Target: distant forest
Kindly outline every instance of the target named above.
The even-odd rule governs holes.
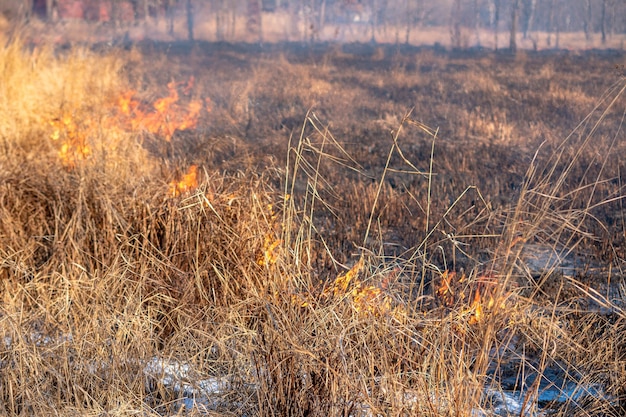
[[[264,17],[268,14],[281,14],[286,17],[285,24],[297,33],[303,26],[310,35],[321,31],[329,25],[356,25],[367,26],[371,31],[372,41],[376,41],[376,34],[392,26],[398,35],[398,41],[408,41],[412,30],[431,27],[445,27],[449,29],[452,46],[461,47],[465,45],[463,38],[480,31],[507,32],[511,35],[510,48],[516,48],[515,40],[520,34],[526,39],[532,39],[534,33],[557,33],[583,32],[588,40],[597,33],[603,44],[614,35],[626,33],[626,0],[262,0],[19,0],[0,0],[0,10],[12,19],[19,18],[61,19],[74,18],[100,21],[133,22],[162,17],[187,17],[189,37],[193,39],[194,19],[214,17],[218,36],[228,41],[228,33],[226,29],[220,31],[220,25],[226,27],[229,21],[246,19],[249,33],[260,32]]]

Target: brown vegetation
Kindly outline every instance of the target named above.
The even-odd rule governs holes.
[[[110,48],[30,49],[14,39],[1,50],[0,118],[0,406],[7,415],[167,414],[178,410],[183,392],[147,370],[156,357],[188,365],[193,372],[180,386],[219,376],[227,387],[188,413],[223,415],[299,416],[398,415],[454,416],[491,409],[497,390],[523,391],[528,408],[548,405],[537,396],[552,383],[565,394],[571,385],[603,392],[549,405],[556,415],[623,415],[626,370],[622,272],[624,266],[623,153],[624,76],[616,70],[624,56],[607,54],[451,55],[438,50],[348,46],[320,50],[202,44],[143,44],[124,50]],[[582,259],[573,273],[557,267],[527,268],[524,250],[536,244]],[[146,120],[187,121],[198,104],[197,126],[147,128]],[[120,109],[120,98],[131,95],[138,109],[130,120]],[[177,105],[159,114],[154,104],[175,95]]]

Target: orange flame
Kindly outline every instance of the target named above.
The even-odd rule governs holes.
[[[480,291],[477,288],[474,295],[474,299],[470,308],[474,311],[469,320],[469,324],[473,325],[479,323],[484,317],[484,316]]]
[[[279,245],[283,242],[281,240],[275,239],[272,235],[268,233],[264,238],[263,251],[263,256],[257,260],[257,264],[261,266],[269,266],[273,265],[279,260],[280,249]]]
[[[185,105],[180,103],[179,88],[185,95],[189,95],[194,85],[194,80],[192,76],[187,83],[178,83],[172,82],[168,84],[168,95],[157,100],[151,105],[146,105],[135,98],[136,92],[131,90],[120,95],[112,105],[113,109],[110,116],[98,120],[87,117],[79,121],[69,113],[65,113],[60,117],[49,122],[52,130],[49,138],[60,143],[58,155],[63,165],[69,168],[74,168],[78,161],[87,159],[93,153],[87,142],[103,129],[132,132],[141,131],[159,135],[169,142],[177,131],[182,131],[196,128],[203,111],[210,112],[209,100],[191,100]],[[181,192],[174,187],[174,194]]]
[[[86,159],[90,156],[92,152],[87,142],[87,138],[93,127],[89,124],[81,128],[73,119],[70,114],[65,114],[59,119],[52,120],[49,124],[53,127],[53,131],[50,136],[53,141],[62,141],[58,154],[61,161],[64,166],[71,169],[75,167],[77,161]]]
[[[359,314],[379,316],[390,314],[398,320],[406,316],[406,312],[402,306],[395,306],[395,303],[385,290],[389,284],[387,278],[383,278],[379,285],[365,285],[359,277],[365,266],[364,258],[361,258],[349,271],[336,277],[331,286],[324,289],[322,296],[326,297],[347,299],[350,303],[353,309]]]
[[[436,291],[436,295],[442,304],[447,307],[459,306],[461,310],[453,310],[461,317],[468,318],[469,325],[475,325],[485,320],[488,312],[492,313],[496,307],[505,308],[505,299],[498,291],[499,282],[496,278],[489,276],[482,275],[470,280],[463,273],[460,277],[453,271],[444,271],[441,275],[441,283]],[[473,293],[473,298],[471,304],[469,302],[469,296]]]
[[[175,197],[193,190],[198,186],[197,171],[197,165],[191,165],[187,173],[183,177],[180,181],[172,181],[170,184],[170,194]]]
[[[140,102],[133,98],[136,92],[132,91],[124,93],[118,100],[118,106],[121,114],[127,116],[132,130],[145,131],[157,135],[162,135],[169,142],[176,131],[188,130],[196,127],[201,113],[204,108],[209,112],[208,99],[206,107],[201,100],[192,100],[185,106],[179,103],[180,97],[178,91],[179,84],[171,81],[168,85],[169,95],[155,101],[152,106],[152,110],[148,111],[143,110]],[[193,78],[191,78],[183,89],[184,94],[189,94],[193,86]]]

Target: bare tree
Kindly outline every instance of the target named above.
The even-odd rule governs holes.
[[[493,16],[494,38],[494,49],[497,50],[498,48],[498,42],[499,24],[501,8],[501,0],[493,0]]]
[[[165,0],[166,19],[168,28],[168,32],[172,37],[174,34],[174,19],[175,15],[174,12],[174,8],[176,1],[177,0]]]
[[[454,0],[451,11],[451,43],[453,48],[461,48],[462,41],[461,28],[461,21],[462,17],[461,6],[461,0]]]
[[[547,38],[546,40],[547,46],[551,46],[552,42],[552,32],[554,28],[554,4],[555,0],[548,0],[549,2],[547,20],[547,29],[546,27],[547,34]]]
[[[607,0],[602,0],[601,17],[601,38],[602,44],[606,44],[606,18]]]
[[[321,0],[320,10],[319,13],[318,32],[321,33],[324,27],[326,19],[326,12],[327,0]]]
[[[262,42],[261,17],[261,0],[247,0],[247,29],[248,33],[255,36],[258,41]]]
[[[511,7],[511,14],[510,33],[509,51],[516,54],[517,48],[517,28],[518,24],[519,4],[519,0],[512,0]]]
[[[53,0],[46,0],[46,16],[47,20],[51,21],[55,19],[55,10],[56,2]]]
[[[372,12],[371,21],[371,41],[372,43],[376,43],[376,33],[378,29],[379,5],[379,1],[377,0],[371,0],[371,8]]]
[[[188,40],[193,42],[194,38],[194,28],[193,9],[192,0],[187,0],[186,3],[186,12],[187,22]]]
[[[213,0],[212,2],[214,17],[215,15],[215,37],[217,41],[222,41],[225,39],[225,35],[227,22],[227,15],[224,9],[224,0]]]
[[[532,32],[534,23],[536,6],[537,1],[535,0],[529,0],[527,5],[528,9],[527,14],[527,18],[524,33],[524,38],[527,39],[530,32]]]
[[[291,38],[299,38],[300,31],[299,30],[299,13],[302,9],[302,0],[287,0],[288,2],[287,6],[289,11],[289,15],[290,19],[289,26],[288,40],[294,40]]]
[[[592,23],[592,11],[591,0],[585,0],[586,10],[585,14],[584,15],[583,24],[586,41],[590,41],[591,39]]]
[[[412,1],[410,0],[404,0],[404,11],[405,9],[404,18],[406,27],[405,28],[405,44],[409,45],[410,38],[410,34],[413,23],[413,18],[412,14],[411,5]]]
[[[481,45],[480,38],[480,4],[479,0],[475,0],[473,1],[474,17],[474,28],[477,47]]]

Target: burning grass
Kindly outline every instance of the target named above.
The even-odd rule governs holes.
[[[624,195],[619,162],[614,166],[610,151],[619,150],[624,82],[622,76],[565,142],[547,141],[523,168],[502,154],[502,131],[512,141],[523,128],[509,116],[489,119],[495,127],[459,120],[470,135],[486,135],[485,142],[464,152],[453,152],[451,121],[437,131],[418,121],[419,109],[399,119],[384,94],[400,95],[414,88],[403,58],[393,57],[395,77],[332,62],[348,58],[330,51],[324,67],[280,59],[281,67],[268,72],[262,59],[252,70],[257,78],[245,85],[246,74],[212,68],[213,79],[178,84],[170,79],[190,79],[182,63],[169,59],[168,81],[148,68],[136,68],[140,52],[28,51],[18,42],[9,42],[0,53],[6,63],[0,102],[7,114],[0,123],[4,148],[0,156],[0,399],[1,412],[10,415],[172,414],[333,416],[410,415],[535,415],[540,408],[559,415],[623,415],[624,409],[625,364],[623,295],[615,295],[622,260],[618,240],[607,241],[607,275],[572,275],[554,265],[545,271],[529,270],[523,252],[528,243],[549,245],[564,256],[592,246],[600,229],[609,235],[619,229],[614,210]],[[487,112],[518,87],[496,89],[483,74],[468,95],[486,94],[470,118]],[[313,112],[303,111],[297,126],[288,126],[312,99],[337,111],[339,134],[356,129],[345,142]],[[435,110],[458,116],[463,97],[434,105]],[[420,68],[454,64],[428,55],[413,56]],[[311,96],[289,86],[296,84],[334,86]],[[418,80],[419,86],[463,95],[463,79],[458,89]],[[385,115],[363,128],[359,123],[378,104]],[[380,104],[365,100],[358,118],[352,111],[366,94],[380,95]],[[219,88],[228,74],[242,82]],[[531,143],[510,144],[521,154]],[[276,76],[289,88],[275,88]],[[531,95],[526,100],[559,100]]]

